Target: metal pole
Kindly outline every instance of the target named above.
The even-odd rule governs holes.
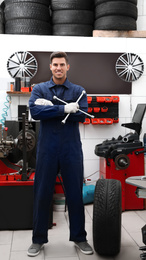
[[[22,176],[22,181],[26,181],[27,179],[27,174],[26,169],[27,159],[26,144],[25,129],[25,118],[26,114],[24,113],[22,113],[22,128],[23,142],[23,161]]]

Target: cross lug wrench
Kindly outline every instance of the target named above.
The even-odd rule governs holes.
[[[79,101],[86,92],[85,91],[84,89],[81,94],[77,100],[76,103],[80,102]],[[69,117],[70,113],[69,112],[63,120],[62,119],[62,124],[65,124],[68,117]]]
[[[54,100],[57,100],[63,103],[63,104],[68,104],[66,101],[62,100],[56,96],[53,96],[53,98]],[[89,117],[94,118],[94,115],[89,114],[86,112],[80,109],[77,110],[80,111],[81,113],[84,113],[85,115],[89,116]],[[77,102],[79,101],[81,97],[83,96],[83,94],[86,94],[82,92],[79,98],[78,98],[78,100],[76,101]],[[63,122],[61,123],[66,124],[64,123],[64,120],[65,120],[65,122],[67,121],[65,119],[64,120],[62,120]],[[67,116],[66,116],[67,118],[66,119],[68,118],[69,114],[67,114]],[[83,93],[83,94],[82,93]],[[82,95],[82,96],[81,96]]]

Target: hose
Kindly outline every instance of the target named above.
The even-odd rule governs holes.
[[[1,118],[0,122],[2,125],[2,130],[4,128],[5,124],[6,117],[7,115],[7,111],[9,110],[11,101],[11,98],[8,94],[6,97],[6,102],[5,100],[4,105],[5,107],[1,110],[5,113],[2,113],[2,120]]]

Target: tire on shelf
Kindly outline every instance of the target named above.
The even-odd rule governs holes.
[[[85,10],[57,10],[52,12],[52,24],[84,24],[93,25],[94,21],[94,15],[93,11]]]
[[[3,9],[0,4],[0,34],[4,34],[4,18]]]
[[[5,1],[2,1],[0,5],[3,11],[4,11],[5,5]]]
[[[94,7],[94,0],[51,0],[51,9],[54,10],[92,10]]]
[[[93,26],[91,25],[75,24],[55,24],[57,25],[53,25],[53,35],[60,36],[92,36]]]
[[[40,35],[51,35],[52,33],[52,28],[50,24],[44,21],[37,20],[33,19],[13,19],[15,20],[10,20],[6,21],[5,26],[5,33],[8,34],[23,34]]]
[[[106,2],[96,6],[95,11],[95,20],[101,17],[109,15],[119,15],[128,16],[134,18],[136,21],[137,19],[138,13],[137,6],[129,2],[121,1],[109,1],[111,2]]]
[[[0,7],[0,23],[3,23],[3,13]]]
[[[49,6],[50,4],[50,0],[5,0],[5,5],[10,4],[16,3],[20,3],[25,2],[23,3],[28,2],[35,3],[39,3],[43,5]]]
[[[121,182],[117,180],[111,179],[99,179],[96,184],[94,196],[93,211],[93,240],[94,248],[97,253],[101,255],[108,256],[112,256],[116,255],[120,252],[121,242],[121,211],[122,213],[121,206]]]
[[[48,7],[44,5],[36,3],[27,2],[25,3],[21,2],[19,3],[15,3],[6,5],[4,12],[5,12],[5,19],[6,21],[14,19],[23,19],[28,18],[32,19],[41,20],[49,22],[51,21],[50,12]]]
[[[101,4],[107,2],[114,1],[118,1],[116,0],[94,0],[95,2],[94,1],[95,6],[99,4]],[[137,0],[121,0],[121,1],[130,2],[136,5],[137,5]],[[120,1],[120,0],[119,0],[119,1]]]
[[[125,16],[111,15],[113,16],[108,16],[100,17],[99,19],[95,20],[94,25],[94,30],[127,30],[136,30],[137,26],[136,24],[136,20],[135,19],[131,17]]]
[[[4,26],[0,21],[0,34],[4,34]]]

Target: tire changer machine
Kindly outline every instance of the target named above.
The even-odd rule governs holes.
[[[142,125],[142,121],[146,110],[146,104],[138,104],[132,119],[132,123],[125,123],[121,125],[130,129],[134,130],[134,132],[131,132],[122,137],[120,134],[117,139],[113,137],[111,140],[106,140],[102,143],[95,146],[95,154],[100,157],[100,167],[99,174],[100,179],[116,179],[121,181],[122,193],[122,210],[129,210],[144,209],[144,198],[146,198],[146,178],[144,168],[144,152],[146,152],[144,145],[139,139],[140,134]],[[146,245],[146,229],[146,225],[141,229],[142,233],[143,243]],[[142,260],[146,260],[146,253],[145,251],[140,256]],[[143,246],[138,249],[146,251],[146,246]]]
[[[3,129],[1,124],[0,127],[0,202],[1,206],[0,223],[0,230],[19,230],[32,229],[33,203],[33,187],[35,175],[35,162],[36,144],[39,128],[39,122],[28,122],[28,110],[21,116],[18,121],[5,121],[5,126]],[[53,208],[51,204],[50,211],[50,217],[48,221],[48,228],[51,228],[53,224]]]

